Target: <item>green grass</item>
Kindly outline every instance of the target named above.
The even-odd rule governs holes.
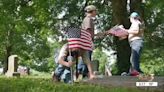
[[[56,83],[52,82],[51,79],[43,78],[10,78],[0,77],[0,92],[141,92],[141,90],[137,89],[122,88],[114,87],[105,87],[93,85],[79,83],[73,84]]]

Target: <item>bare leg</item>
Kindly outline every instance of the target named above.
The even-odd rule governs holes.
[[[93,79],[97,77],[93,74],[93,72],[91,62],[89,58],[89,51],[84,50],[86,51],[81,51],[82,53],[81,52],[82,56],[81,54],[83,60],[87,65],[87,66],[89,73],[89,79]]]

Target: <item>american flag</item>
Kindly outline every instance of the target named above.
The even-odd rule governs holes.
[[[92,52],[92,41],[91,34],[88,32],[84,30],[82,30],[79,28],[73,27],[69,27],[67,30],[67,34],[68,46],[70,49],[73,48],[80,48],[86,50],[91,50]]]
[[[118,37],[123,37],[128,35],[128,32],[127,32],[121,28],[117,25],[115,26],[109,30],[108,29],[108,33]]]

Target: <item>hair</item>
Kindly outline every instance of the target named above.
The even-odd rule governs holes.
[[[84,10],[85,10],[86,13],[92,13],[95,9],[96,11],[96,7],[93,5],[90,5],[86,6]]]
[[[139,20],[142,24],[143,21],[140,16],[138,16],[134,17],[135,20]]]
[[[91,13],[96,10],[87,11],[87,10],[85,12],[87,13]]]
[[[142,26],[142,30],[146,29],[145,28],[145,23],[143,19],[142,20],[140,16],[138,16],[133,18],[136,20],[139,20]]]

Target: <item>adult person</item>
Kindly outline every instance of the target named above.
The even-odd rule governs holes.
[[[70,67],[71,67],[76,63],[72,61],[74,61],[73,58],[76,58],[80,49],[76,48],[69,50],[68,45],[69,44],[64,44],[61,49],[59,53],[58,58],[57,57],[58,62],[56,62],[57,64],[57,66],[54,73],[53,78],[54,81],[58,81],[62,80],[66,83],[68,83],[72,82],[71,79],[71,74]],[[69,56],[72,56],[72,60],[71,61],[69,60],[68,59]]]

